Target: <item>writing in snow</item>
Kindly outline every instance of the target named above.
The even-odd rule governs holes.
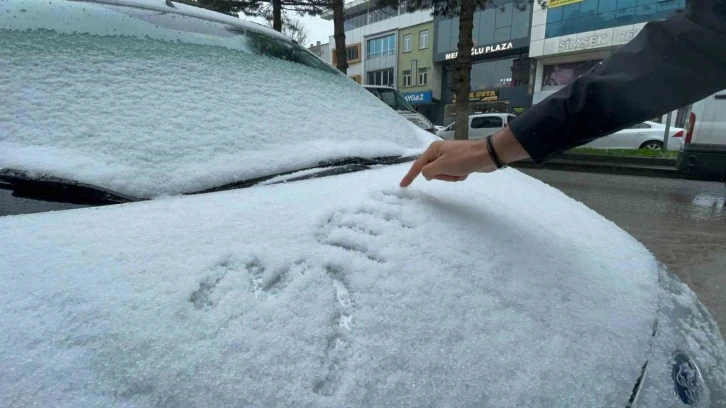
[[[511,42],[499,44],[482,47],[476,47],[472,48],[471,55],[473,56],[483,54],[511,49],[513,48],[513,44]],[[458,56],[458,52],[454,52],[452,53],[448,53],[444,56],[446,60],[454,59]]]

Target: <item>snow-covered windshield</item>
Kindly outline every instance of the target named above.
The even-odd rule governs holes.
[[[0,4],[0,169],[16,169],[70,179],[138,197],[148,197],[197,191],[233,182],[314,166],[321,162],[347,157],[401,156],[422,150],[428,137],[371,94],[297,44],[262,26],[181,4],[139,0],[92,2],[9,0]]]

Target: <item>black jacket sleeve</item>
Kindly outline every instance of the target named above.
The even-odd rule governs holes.
[[[726,0],[693,0],[687,3],[687,8],[664,21],[649,22],[635,38],[580,78],[526,111],[511,123],[511,131],[536,163],[541,163],[567,150],[641,122],[690,104],[726,88]]]

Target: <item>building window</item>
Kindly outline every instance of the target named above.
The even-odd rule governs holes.
[[[418,71],[418,85],[427,85],[428,72],[428,68],[426,67],[424,68],[419,68]]]
[[[367,73],[367,85],[393,86],[394,82],[394,72],[392,67],[388,69],[381,70],[375,71],[371,71]]]
[[[471,77],[470,82],[472,91],[477,90],[491,89],[515,86],[523,86],[529,84],[530,66],[530,59],[525,56],[518,58],[512,58],[486,62],[477,63],[472,65]],[[453,70],[447,75],[452,75],[451,79],[447,79],[447,83],[453,84]]]
[[[396,54],[396,46],[395,33],[385,37],[367,40],[367,58],[372,59]]]
[[[358,44],[353,44],[346,47],[346,53],[347,61],[349,64],[361,62],[360,61],[361,52],[360,54],[361,43],[356,43]],[[336,52],[334,47],[331,51],[332,55],[332,65],[337,65],[337,57]]]
[[[360,44],[356,44],[346,47],[347,62],[349,63],[353,63],[361,61],[360,60]]]
[[[356,82],[356,83],[361,84],[361,75],[353,75],[349,77]]]
[[[419,32],[419,47],[420,49],[424,49],[428,48],[428,41],[429,35],[428,30],[423,30]]]
[[[650,21],[664,19],[677,10],[685,7],[685,0],[662,0],[658,1],[650,0],[583,0],[583,1],[559,7],[548,8],[547,15],[545,38],[549,38],[596,30],[605,29],[619,26],[643,23]]]
[[[520,6],[510,1],[501,1],[501,6],[485,8],[487,9],[475,11],[473,37],[474,43],[479,46],[494,45],[518,39],[528,39],[531,30],[530,19],[532,12],[532,7],[529,2],[523,1]],[[435,45],[436,53],[447,53],[457,51],[457,45],[459,38],[459,28],[458,17],[454,18],[435,20],[435,30],[429,30],[428,36],[438,35]],[[429,37],[425,43],[429,45],[434,41]],[[562,7],[555,7],[554,10]]]
[[[412,49],[412,35],[410,34],[406,34],[404,35],[403,36],[403,52],[410,52]]]
[[[411,70],[404,70],[403,73],[403,86],[406,87],[410,87],[411,85]]]

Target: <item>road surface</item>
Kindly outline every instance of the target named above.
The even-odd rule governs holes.
[[[539,169],[520,169],[525,173],[559,189],[571,197],[582,202],[619,226],[644,244],[664,264],[694,291],[709,310],[718,324],[722,334],[726,337],[726,186],[722,183],[558,171]]]

